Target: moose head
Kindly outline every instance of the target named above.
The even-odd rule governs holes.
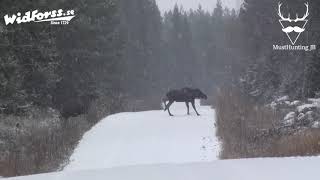
[[[207,99],[207,95],[203,93],[200,89],[194,89],[192,93],[192,94],[195,98],[202,99]]]

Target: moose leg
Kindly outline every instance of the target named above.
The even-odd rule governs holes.
[[[173,101],[169,101],[169,102],[166,107],[166,109],[167,109],[170,116],[174,116],[171,114],[169,107],[170,109],[170,106],[175,102]]]
[[[198,116],[200,116],[200,115],[197,111],[195,106],[195,102],[194,99],[191,103],[193,108]]]
[[[164,111],[168,110],[167,109],[167,105],[166,101],[168,101],[168,98],[166,97],[162,99],[164,106]]]
[[[185,102],[187,107],[187,114],[190,115],[189,108],[189,102]]]
[[[165,109],[164,107],[164,111],[168,110],[167,109],[167,106],[166,101],[163,101]]]
[[[169,105],[171,101],[170,101],[167,103],[164,101],[165,108],[164,111],[168,110],[168,109],[170,105]]]

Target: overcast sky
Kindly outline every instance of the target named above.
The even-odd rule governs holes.
[[[184,7],[184,9],[189,10],[190,8],[195,9],[197,9],[199,3],[200,4],[201,4],[203,8],[208,10],[211,11],[214,9],[216,2],[216,0],[157,0],[158,5],[162,13],[163,12],[167,10],[172,9],[172,8],[176,2]],[[235,8],[239,7],[242,1],[243,0],[222,0],[223,6],[227,6],[231,8]]]

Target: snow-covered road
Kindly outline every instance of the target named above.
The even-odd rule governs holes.
[[[106,169],[83,170],[79,171],[67,171],[55,173],[13,178],[9,180],[319,180],[319,175],[317,174],[320,162],[320,158],[315,157],[313,158],[281,158],[259,159],[236,160],[222,161],[216,161],[209,163],[175,164],[149,165],[140,166],[122,167]]]
[[[196,116],[194,112],[189,116],[186,115],[186,108],[184,103],[175,103],[172,107],[172,112],[176,116],[170,117],[167,112],[161,111],[163,110],[132,113],[122,113],[109,116],[104,119],[93,128],[85,134],[72,156],[70,164],[65,167],[65,171],[118,167],[123,166],[170,163],[210,162],[217,159],[219,149],[219,145],[215,135],[215,131],[214,124],[215,114],[214,110],[207,106],[198,107],[201,116]]]
[[[79,180],[272,180],[297,180],[306,179],[315,180],[320,178],[317,173],[320,162],[320,157],[290,158],[269,158],[261,159],[229,160],[225,161],[217,160],[217,156],[219,151],[219,143],[215,137],[214,122],[215,112],[209,107],[202,106],[200,109],[202,116],[198,117],[194,115],[190,116],[185,115],[186,111],[183,104],[177,104],[172,112],[177,116],[171,118],[164,111],[153,111],[133,113],[122,113],[110,116],[106,118],[85,134],[71,158],[71,163],[61,172],[21,177],[10,178],[10,180],[68,180],[72,179]]]

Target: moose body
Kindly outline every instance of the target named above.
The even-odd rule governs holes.
[[[206,95],[201,91],[198,89],[186,88],[182,88],[184,89],[176,90],[172,90],[167,93],[165,98],[163,100],[165,107],[164,111],[168,110],[169,115],[172,116],[173,116],[170,111],[170,106],[175,102],[185,102],[187,107],[187,114],[190,115],[189,108],[189,103],[191,103],[193,108],[198,116],[200,115],[197,111],[195,105],[195,99],[207,99],[207,95]],[[168,101],[167,105],[166,102],[166,101]]]

